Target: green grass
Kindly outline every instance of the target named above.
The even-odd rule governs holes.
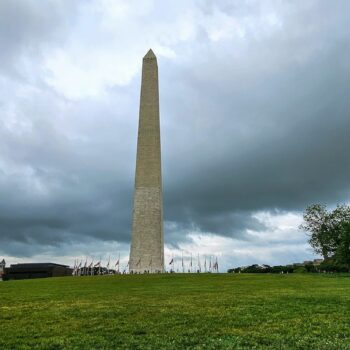
[[[226,274],[196,275],[134,275],[90,277],[72,277],[0,282],[0,349],[178,349],[321,349],[333,350],[350,349],[350,275],[291,274],[287,275],[230,275]]]

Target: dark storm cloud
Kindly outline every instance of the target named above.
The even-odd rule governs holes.
[[[236,48],[226,49],[226,54],[217,58],[217,52],[206,51],[205,59],[198,57],[199,65],[181,75],[183,89],[179,88],[177,95],[166,93],[166,110],[163,114],[176,118],[181,125],[186,125],[186,131],[179,128],[177,136],[171,136],[171,141],[163,141],[173,158],[165,159],[165,171],[169,170],[169,176],[164,176],[166,187],[171,194],[166,195],[166,206],[169,219],[180,220],[186,217],[197,224],[201,230],[236,236],[243,229],[253,227],[254,219],[246,220],[248,214],[253,211],[279,208],[283,210],[301,210],[310,203],[320,201],[330,204],[349,200],[349,187],[350,164],[346,159],[346,150],[350,148],[350,100],[346,97],[350,84],[347,73],[350,69],[350,34],[346,26],[346,15],[326,6],[307,9],[307,13],[297,13],[289,18],[279,36],[260,42],[255,42],[244,48],[243,58],[237,57]],[[173,67],[166,70],[163,85],[182,74]],[[175,100],[181,101],[180,111],[175,114],[172,110]],[[329,10],[328,21],[322,22],[323,14]]]
[[[58,130],[47,120],[47,116],[53,120],[58,119],[63,111],[58,108],[59,104],[54,96],[49,93],[30,94],[30,98],[34,103],[27,106],[27,101],[22,98],[18,101],[17,114],[27,113],[35,115],[31,120],[31,133],[8,132],[4,124],[0,132],[4,146],[2,150],[2,161],[8,166],[0,171],[0,184],[2,195],[0,203],[0,220],[1,224],[0,249],[6,249],[8,241],[19,242],[26,254],[34,249],[26,250],[22,244],[35,245],[58,246],[67,241],[78,242],[89,237],[107,240],[116,240],[127,241],[129,238],[132,195],[132,172],[135,147],[130,147],[129,143],[120,136],[110,135],[111,130],[119,130],[123,134],[123,127],[113,118],[113,112],[106,110],[103,104],[97,107],[86,101],[80,106],[74,105],[74,111],[69,111],[69,115],[76,115],[75,122],[85,113],[89,113],[90,119],[95,113],[100,115],[98,129],[80,119],[81,125],[77,123],[77,128],[84,131],[86,138],[81,140],[74,135],[67,134],[62,130]],[[44,94],[48,103],[40,107],[40,101]],[[37,110],[30,109],[38,104]]]
[[[300,211],[309,203],[321,201],[329,204],[349,200],[350,163],[346,160],[350,144],[350,103],[348,98],[350,63],[350,32],[347,23],[350,4],[340,1],[336,5],[324,2],[286,5],[276,9],[282,23],[273,25],[270,33],[260,32],[264,26],[251,24],[242,39],[213,40],[203,24],[199,24],[195,39],[179,48],[175,60],[158,55],[160,79],[165,225],[166,242],[176,247],[190,231],[200,231],[247,239],[246,230],[265,230],[264,224],[251,214],[260,210]],[[67,2],[50,2],[50,9],[37,2],[5,1],[0,3],[0,57],[3,64],[0,70],[0,106],[3,117],[0,126],[0,252],[20,256],[30,256],[48,249],[81,242],[87,237],[95,240],[128,242],[130,238],[133,181],[135,162],[140,71],[127,86],[109,86],[103,97],[68,99],[43,80],[22,84],[16,77],[30,66],[37,76],[43,76],[42,59],[49,47],[60,48],[74,30],[74,16],[83,16]],[[217,13],[239,19],[253,13],[257,22],[261,21],[262,6],[242,5],[221,1],[220,6],[208,1],[196,10],[208,18]],[[15,18],[18,25],[14,25],[9,18]]]

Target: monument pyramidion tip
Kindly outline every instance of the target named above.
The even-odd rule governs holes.
[[[149,49],[149,51],[147,53],[144,57],[144,59],[156,59],[156,57],[153,51],[151,50],[153,49]]]

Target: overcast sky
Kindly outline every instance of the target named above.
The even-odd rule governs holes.
[[[157,56],[159,69],[166,261],[173,255],[218,255],[221,270],[234,266],[256,263],[281,264],[315,258],[307,243],[307,236],[298,229],[304,207],[317,201],[331,206],[350,201],[350,97],[350,4],[349,0],[321,1],[188,1],[141,1],[1,0],[0,6],[0,255],[10,263],[25,261],[50,261],[72,264],[75,258],[115,259],[119,251],[124,265],[127,261],[131,234],[131,220],[142,57],[151,47]]]

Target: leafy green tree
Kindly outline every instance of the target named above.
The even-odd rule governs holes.
[[[350,207],[346,205],[339,205],[332,211],[327,211],[326,206],[319,204],[313,204],[306,208],[303,216],[304,222],[300,227],[309,233],[309,242],[315,252],[322,255],[325,260],[333,256],[337,262],[342,264],[349,263],[349,258],[350,254],[349,250],[350,234]]]
[[[344,222],[340,227],[340,232],[339,236],[340,240],[338,248],[336,251],[335,255],[335,259],[337,263],[350,265],[350,222]]]

